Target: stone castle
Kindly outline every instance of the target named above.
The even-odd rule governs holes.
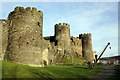
[[[3,20],[3,19],[0,20],[0,24],[2,27],[2,53],[1,55],[2,59],[8,60],[16,63],[28,65],[33,66],[37,66],[41,67],[45,65],[59,63],[64,59],[78,58],[81,59],[83,58],[90,61],[91,60],[93,60],[93,56],[92,43],[91,34],[89,33],[79,34],[79,36],[78,37],[74,37],[70,35],[70,25],[67,23],[60,23],[55,25],[55,32],[54,36],[43,37],[42,33],[43,23],[43,15],[42,11],[39,11],[35,8],[27,7],[25,8],[21,7],[17,7],[13,10],[15,11],[10,12],[10,13],[7,20]]]

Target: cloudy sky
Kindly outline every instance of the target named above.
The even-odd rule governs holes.
[[[45,2],[47,3],[41,2],[10,2],[12,3],[10,3],[6,2],[2,3],[2,15],[0,18],[7,19],[9,12],[13,11],[16,6],[21,6],[25,7],[29,6],[31,7],[35,7],[39,10],[42,10],[44,14],[43,31],[43,36],[50,36],[54,35],[54,26],[55,24],[65,22],[70,24],[70,26],[71,36],[75,36],[76,37],[80,35],[78,34],[85,33],[90,33],[92,34],[93,50],[96,50],[98,55],[99,55],[107,44],[107,42],[110,42],[112,44],[109,46],[113,47],[110,49],[108,48],[105,52],[103,56],[113,56],[118,55],[118,3],[116,2]]]

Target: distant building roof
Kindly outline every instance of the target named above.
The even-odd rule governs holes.
[[[100,60],[108,60],[108,58],[100,58]]]
[[[118,60],[120,60],[120,55],[116,56],[108,57],[100,58],[100,60],[108,60],[110,58]]]

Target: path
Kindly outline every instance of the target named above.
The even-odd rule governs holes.
[[[114,65],[107,65],[103,67],[105,68],[101,71],[103,72],[97,73],[99,74],[95,76],[91,79],[94,80],[107,80],[107,78],[108,78],[113,75],[114,75],[115,70],[114,69]]]

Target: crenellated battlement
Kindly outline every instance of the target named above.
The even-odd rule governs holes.
[[[91,38],[91,33],[86,33],[82,34],[79,34],[79,39],[86,38]]]
[[[28,14],[33,15],[39,16],[37,15],[43,16],[43,12],[39,10],[36,9],[38,8],[33,7],[29,7],[23,8],[25,7],[16,6],[18,7],[15,7],[14,11],[10,12],[9,16],[16,15],[14,14],[18,15],[18,13],[21,13],[22,15],[25,14],[30,15]]]
[[[67,23],[59,23],[55,25],[55,35],[59,35],[64,34],[68,35],[70,38],[70,25]]]
[[[19,10],[19,12],[24,11],[36,12],[41,12],[39,13],[43,12],[39,10],[37,11],[37,8],[33,7],[28,7],[24,8],[24,7],[17,6],[17,7],[13,10],[18,12]]]
[[[79,35],[86,36],[91,36],[91,33],[83,33],[85,34],[81,34]]]
[[[67,23],[59,23],[54,26],[56,27],[69,27],[71,26]]]

